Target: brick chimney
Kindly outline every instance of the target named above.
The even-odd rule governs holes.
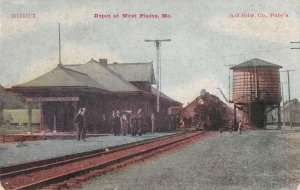
[[[104,66],[107,67],[107,59],[99,59],[99,63]]]

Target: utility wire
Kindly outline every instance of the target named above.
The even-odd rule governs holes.
[[[198,58],[203,59],[214,58],[227,57],[231,57],[240,56],[244,55],[245,57],[246,53],[240,53],[238,54],[227,55],[217,56],[201,57]],[[277,48],[266,50],[258,51],[254,51],[250,53],[255,53],[268,52],[278,50],[284,49],[288,49],[291,47],[283,47],[281,48]]]

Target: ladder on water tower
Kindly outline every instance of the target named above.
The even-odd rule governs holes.
[[[251,69],[251,66],[250,66],[244,70],[244,75],[243,80],[244,78],[243,85],[243,93],[242,98],[243,98],[242,102],[246,103],[243,105],[242,105],[241,109],[246,115],[246,120],[249,121],[250,126],[251,124],[251,105],[255,100],[255,71]]]

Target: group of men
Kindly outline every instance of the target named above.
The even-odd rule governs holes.
[[[117,136],[123,135],[126,136],[127,134],[131,134],[132,136],[136,136],[137,134],[141,136],[144,132],[144,126],[145,124],[142,109],[139,109],[137,113],[135,114],[131,112],[133,111],[127,111],[122,113],[119,111],[113,111],[110,120],[111,131],[112,135]]]
[[[144,130],[146,123],[144,120],[143,112],[141,108],[135,114],[131,111],[127,111],[122,113],[119,111],[113,111],[108,123],[111,128],[111,134],[115,136],[125,135],[130,134],[133,136],[139,135],[141,136],[144,132]],[[87,128],[86,125],[86,108],[80,108],[78,112],[75,116],[74,119],[74,123],[78,133],[77,134],[77,139],[78,141],[82,140],[85,141]],[[151,117],[152,121],[153,119],[152,124],[156,126],[156,116]],[[155,131],[156,127],[152,126],[153,131]]]

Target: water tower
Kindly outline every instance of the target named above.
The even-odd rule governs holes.
[[[243,123],[253,127],[262,128],[265,126],[266,118],[266,114],[274,109],[279,109],[277,110],[278,122],[278,127],[280,127],[281,120],[280,113],[281,91],[280,80],[280,74],[279,69],[283,67],[260,59],[256,58],[229,68],[233,70],[233,94],[232,101],[234,104],[234,110],[236,114],[236,109],[241,110],[245,116]]]

